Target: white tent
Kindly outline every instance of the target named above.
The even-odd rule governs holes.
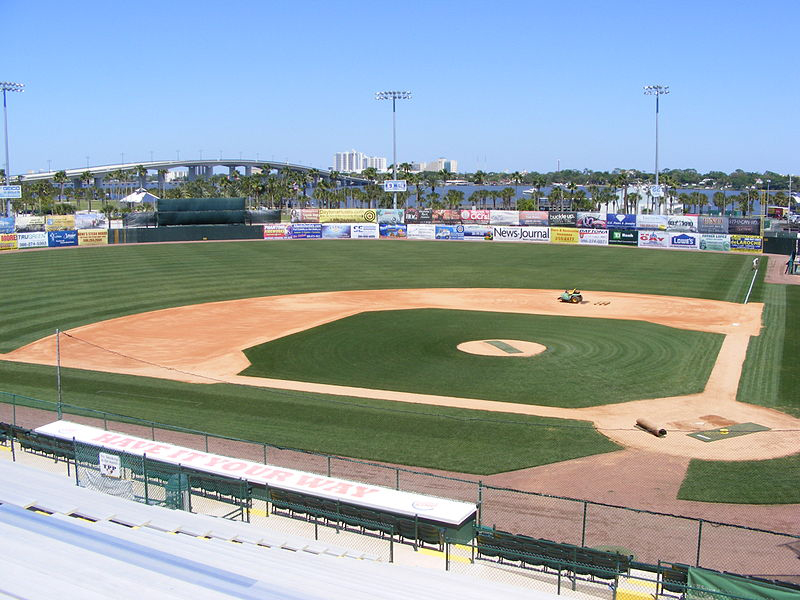
[[[125,197],[120,200],[121,202],[136,203],[136,204],[143,203],[155,203],[159,198],[150,193],[143,188],[139,188],[134,192]]]

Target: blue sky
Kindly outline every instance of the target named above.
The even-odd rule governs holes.
[[[392,159],[391,103],[373,100],[376,90],[411,90],[414,99],[398,103],[398,162],[427,161],[440,157],[457,159],[461,170],[521,170],[592,169],[636,168],[654,170],[654,99],[643,95],[644,84],[669,85],[671,93],[660,102],[660,168],[800,172],[798,149],[800,82],[798,75],[800,4],[797,0],[664,2],[516,1],[339,1],[125,2],[0,0],[4,24],[1,80],[25,82],[26,92],[8,95],[11,173],[78,167],[119,162],[174,158],[239,157],[295,162],[324,169],[332,165],[333,153],[351,148]]]

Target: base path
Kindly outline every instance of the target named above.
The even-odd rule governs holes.
[[[198,383],[230,383],[280,389],[590,421],[608,437],[627,447],[688,457],[733,460],[774,458],[794,453],[800,445],[800,421],[778,411],[735,401],[749,338],[760,334],[762,304],[739,304],[701,299],[586,291],[582,305],[556,302],[560,290],[492,289],[415,289],[330,292],[236,300],[172,308],[95,323],[68,331],[60,339],[61,366]],[[236,375],[250,365],[242,350],[285,336],[363,312],[431,308],[648,321],[667,326],[722,334],[726,336],[704,391],[694,395],[637,401],[577,409],[570,409],[252,377]],[[773,429],[707,444],[684,433],[740,422],[755,422]],[[55,365],[55,336],[50,336],[0,357],[4,360]],[[671,431],[665,438],[657,438],[634,427],[636,419],[643,416]]]

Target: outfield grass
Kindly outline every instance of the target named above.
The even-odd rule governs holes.
[[[707,461],[692,459],[678,495],[679,499],[709,502],[724,502],[750,504],[789,504],[800,503],[800,454],[791,456],[763,461]]]
[[[6,352],[50,334],[100,320],[168,307],[239,298],[333,290],[444,287],[579,288],[742,301],[750,283],[751,257],[726,254],[526,244],[324,240],[309,242],[250,242],[121,246],[0,253],[4,285],[0,287],[0,352]],[[206,386],[64,369],[64,400],[69,402],[223,434],[331,453],[476,473],[503,471],[614,449],[614,445],[585,425],[562,427],[562,421],[444,409],[409,407],[370,401],[231,386]],[[0,389],[50,400],[56,398],[54,369],[0,361]],[[778,393],[782,395],[783,363],[757,357],[748,358],[748,369],[779,380]],[[506,422],[492,430],[487,434],[487,422]]]
[[[256,346],[244,352],[252,364],[243,375],[363,387],[541,405],[575,408],[657,397],[685,395],[702,391],[716,359],[723,335],[675,329],[646,322],[457,310],[422,309],[362,313]],[[457,350],[458,343],[484,339],[512,339],[541,343],[548,349],[538,356],[522,358],[471,355]]]

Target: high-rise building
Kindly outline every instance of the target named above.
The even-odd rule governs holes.
[[[387,165],[387,161],[385,157],[370,157],[361,152],[354,150],[336,153],[334,159],[334,170],[346,173],[360,173],[366,168],[371,167],[380,172],[386,171]]]

